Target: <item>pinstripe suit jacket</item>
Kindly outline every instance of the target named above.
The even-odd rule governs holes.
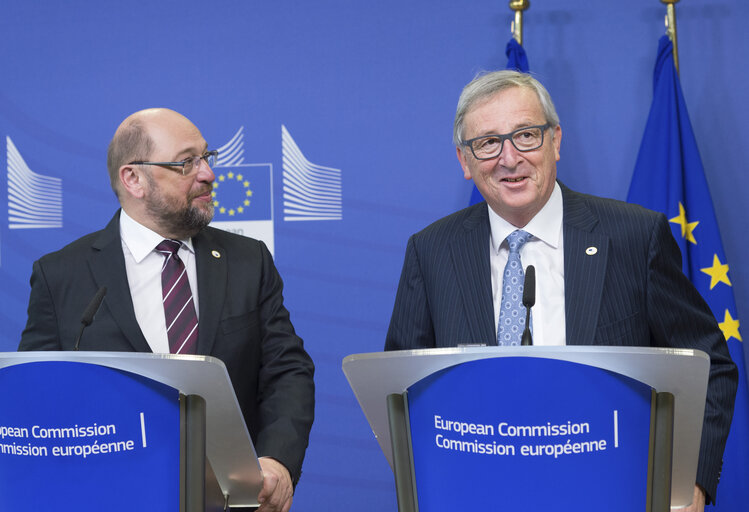
[[[566,339],[568,345],[604,345],[691,348],[705,351],[712,358],[697,482],[706,490],[709,500],[715,496],[725,443],[731,421],[738,375],[716,321],[702,298],[681,271],[681,256],[664,215],[631,204],[577,193],[560,184],[563,196],[563,215]],[[496,344],[490,271],[490,227],[486,202],[482,202],[437,221],[409,239],[403,268],[385,346],[389,350],[454,346],[459,343]],[[592,245],[599,250],[591,257],[584,251]],[[538,279],[543,279],[543,269],[537,269]]]

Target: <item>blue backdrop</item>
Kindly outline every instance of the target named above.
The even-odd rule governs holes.
[[[434,220],[467,205],[472,185],[464,180],[451,143],[452,118],[460,90],[479,70],[503,68],[512,14],[506,3],[492,0],[335,1],[141,1],[98,3],[73,0],[63,3],[6,1],[0,7],[0,133],[6,149],[0,176],[0,350],[14,350],[25,322],[31,264],[36,258],[106,224],[117,206],[106,175],[106,147],[118,123],[135,109],[165,105],[186,114],[201,129],[210,146],[230,148],[237,157],[224,168],[245,165],[266,173],[248,185],[268,216],[245,214],[245,234],[256,228],[270,243],[286,285],[285,296],[294,322],[317,366],[317,417],[293,510],[396,510],[392,475],[340,370],[344,355],[382,349],[408,236]],[[572,189],[622,199],[626,197],[652,96],[652,72],[665,9],[659,0],[604,2],[535,0],[525,16],[524,45],[533,71],[546,84],[556,102],[563,129],[559,176]],[[749,69],[739,63],[749,50],[749,3],[739,0],[691,0],[677,5],[681,79],[723,238],[740,319],[749,312],[749,268],[742,257],[747,250],[746,232],[749,147],[743,140],[749,105],[743,86],[749,82]],[[305,199],[316,214],[294,215],[294,176],[299,171],[327,179],[325,195]],[[239,196],[226,196],[228,203],[239,204]]]

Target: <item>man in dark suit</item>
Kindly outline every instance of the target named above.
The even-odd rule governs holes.
[[[707,305],[681,271],[681,257],[665,216],[633,205],[574,192],[555,180],[562,133],[553,103],[546,89],[529,75],[510,71],[499,71],[480,76],[465,87],[459,101],[453,133],[457,154],[466,179],[472,179],[486,201],[441,219],[410,238],[385,345],[386,350],[444,347],[459,344],[518,345],[525,320],[521,308],[523,266],[534,264],[537,277],[537,300],[531,320],[535,345],[636,345],[698,349],[710,354],[711,366],[699,466],[692,510],[700,510],[715,497],[725,443],[731,421],[738,376],[722,334]]]
[[[213,215],[212,183],[216,179],[210,166],[217,154],[208,150],[200,131],[185,117],[169,109],[148,109],[129,116],[118,128],[109,147],[108,165],[111,184],[122,207],[103,230],[88,235],[57,251],[34,262],[27,322],[18,350],[73,350],[81,316],[88,302],[102,286],[108,289],[103,303],[79,344],[82,350],[194,353],[215,356],[225,363],[258,455],[264,476],[259,511],[289,511],[294,486],[298,480],[314,414],[314,366],[295,332],[283,302],[282,281],[263,242],[208,227]]]

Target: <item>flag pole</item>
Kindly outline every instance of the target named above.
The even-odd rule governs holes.
[[[523,11],[529,8],[530,2],[529,0],[510,0],[509,3],[510,8],[515,12],[515,18],[511,25],[512,37],[522,46],[522,32],[523,26],[522,22],[523,18]]]
[[[666,25],[666,32],[673,45],[673,51],[674,65],[678,74],[679,72],[679,66],[678,53],[677,36],[676,21],[675,4],[680,0],[661,0],[661,2],[667,5],[667,11],[665,23]]]

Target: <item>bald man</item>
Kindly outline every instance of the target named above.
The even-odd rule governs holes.
[[[202,354],[217,357],[225,363],[259,458],[264,477],[259,511],[289,511],[294,487],[299,479],[314,413],[314,367],[293,327],[282,299],[283,283],[263,242],[208,227],[213,215],[212,187],[217,151],[210,151],[198,128],[183,115],[168,109],[148,109],[131,114],[117,129],[108,149],[109,180],[121,206],[104,230],[87,235],[56,252],[44,256],[33,264],[27,322],[18,350],[73,350],[82,312],[98,290],[105,285],[108,291],[95,319],[80,341],[80,350]]]

